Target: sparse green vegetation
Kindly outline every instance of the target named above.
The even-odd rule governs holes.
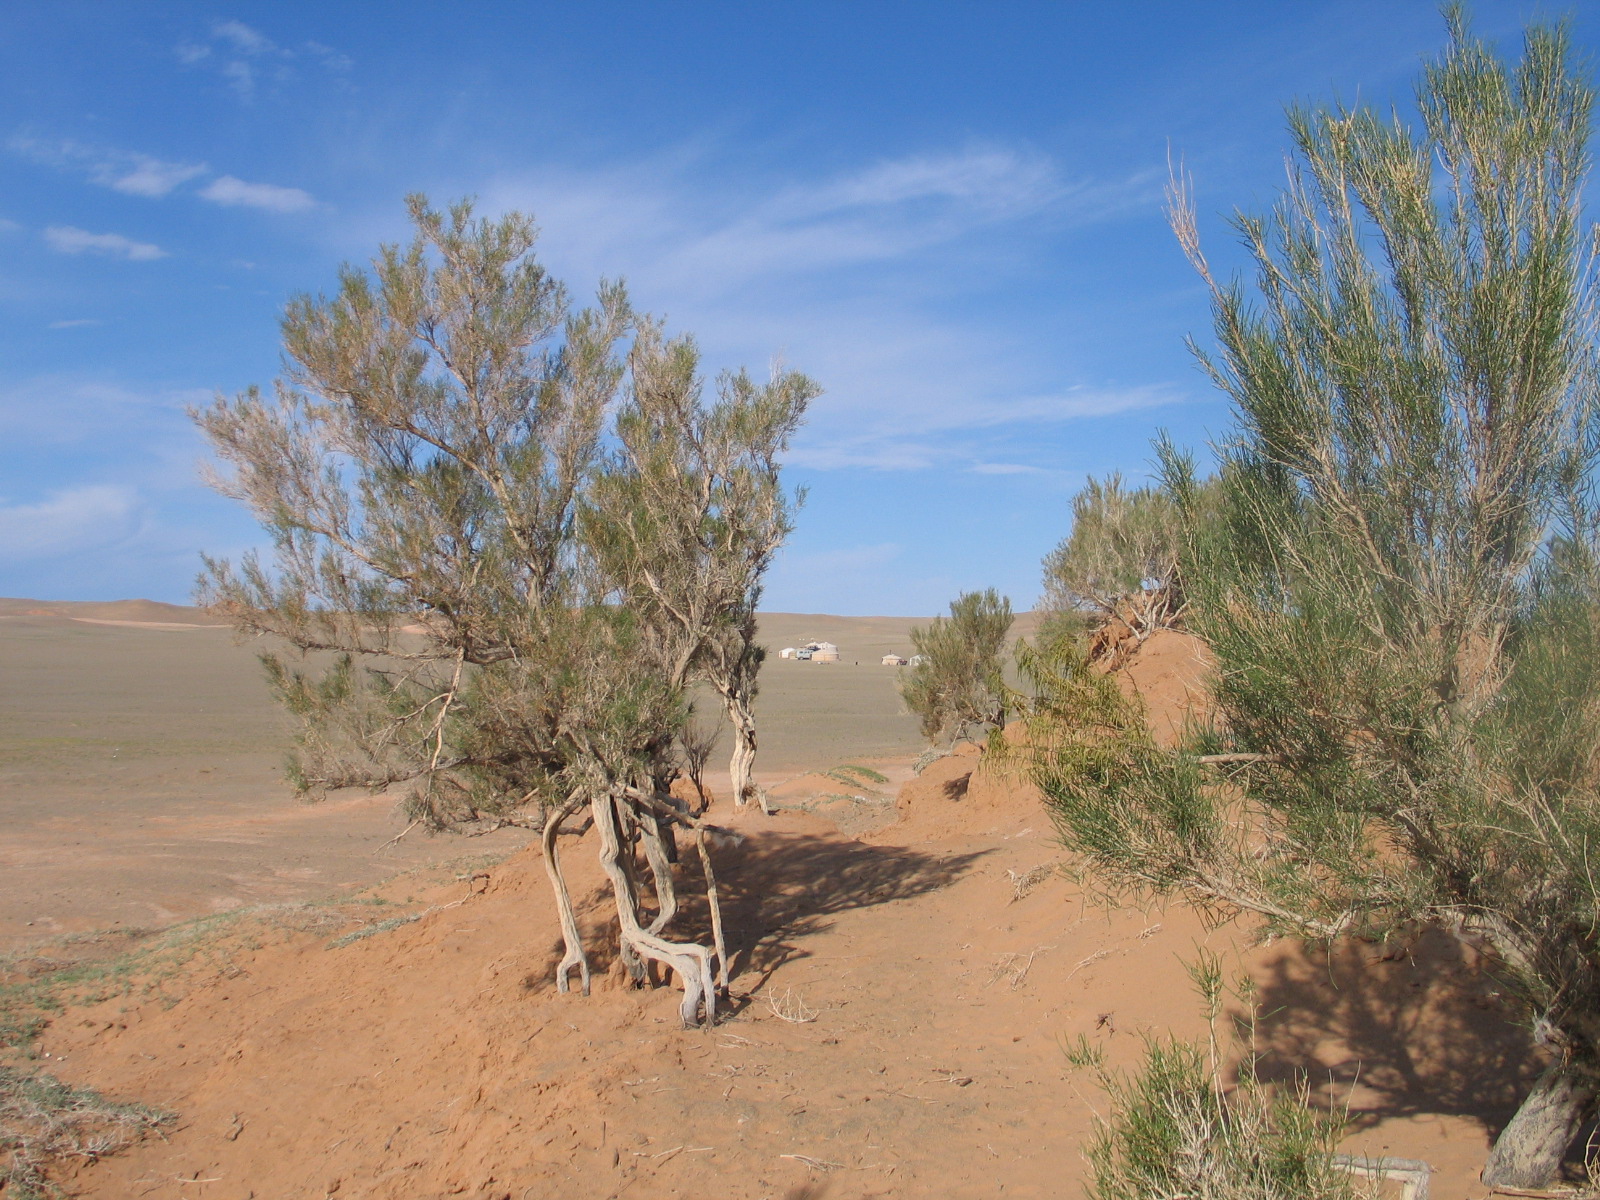
[[[26,1052],[52,1015],[71,1005],[91,1005],[120,996],[153,997],[159,995],[167,982],[199,965],[218,970],[228,969],[233,946],[225,936],[238,931],[244,920],[276,910],[237,909],[175,925],[163,931],[132,930],[75,935],[0,958],[0,1049]]]
[[[1186,195],[1179,190],[1174,226],[1211,292],[1219,352],[1201,360],[1235,405],[1237,425],[1219,447],[1222,469],[1215,517],[1185,456],[1163,446],[1166,496],[1183,518],[1182,571],[1193,629],[1210,645],[1216,725],[1172,752],[1156,746],[1133,707],[1070,661],[1042,664],[1037,773],[1067,846],[1111,889],[1182,895],[1214,913],[1255,912],[1276,930],[1329,938],[1438,923],[1484,948],[1551,1064],[1497,1140],[1482,1177],[1491,1187],[1543,1188],[1600,1095],[1600,897],[1590,863],[1600,832],[1600,374],[1596,365],[1595,245],[1581,217],[1593,96],[1562,28],[1531,28],[1521,62],[1505,64],[1450,10],[1450,46],[1419,81],[1420,130],[1371,109],[1292,109],[1293,182],[1271,214],[1234,220],[1256,267],[1256,294],[1211,276]],[[1187,1093],[1195,1064],[1184,1051],[1161,1051],[1158,1094]]]
[[[935,618],[931,625],[914,629],[910,635],[918,658],[915,665],[902,673],[898,687],[906,705],[919,719],[924,736],[934,743],[948,746],[963,740],[974,740],[1005,723],[1007,690],[1004,681],[1006,639],[1014,620],[1010,601],[992,590],[964,593],[951,603],[949,617]]]
[[[329,942],[327,948],[331,950],[342,948],[355,942],[419,921],[424,914],[419,912],[399,916],[368,924],[338,937]]]
[[[1096,1132],[1087,1150],[1092,1170],[1089,1194],[1096,1200],[1169,1200],[1179,1197],[1213,1200],[1355,1200],[1352,1178],[1334,1160],[1345,1122],[1310,1105],[1304,1079],[1295,1087],[1270,1089],[1255,1078],[1247,1046],[1245,1065],[1235,1080],[1227,1077],[1217,1028],[1222,1015],[1223,981],[1218,960],[1205,954],[1189,969],[1204,1003],[1212,1034],[1207,1045],[1152,1033],[1145,1035],[1144,1062],[1134,1071],[1108,1069],[1100,1049],[1084,1037],[1063,1049],[1073,1066],[1091,1071],[1106,1094],[1110,1110],[1096,1121]],[[1240,998],[1253,1005],[1250,989],[1241,988]]]
[[[825,772],[827,776],[847,785],[858,786],[880,785],[888,782],[887,776],[871,768],[858,765],[846,764],[831,769]]]
[[[1070,535],[1044,559],[1042,607],[1053,614],[1079,615],[1096,625],[1123,623],[1137,643],[1180,620],[1186,604],[1179,572],[1180,516],[1171,499],[1159,487],[1128,487],[1118,473],[1101,480],[1091,477],[1072,501],[1073,518]]]

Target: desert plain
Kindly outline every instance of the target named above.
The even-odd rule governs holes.
[[[1082,1195],[1086,1150],[1105,1099],[1063,1050],[1083,1035],[1119,1066],[1137,1062],[1146,1037],[1207,1035],[1184,965],[1206,947],[1257,988],[1253,1047],[1269,1080],[1306,1072],[1319,1098],[1349,1110],[1348,1151],[1430,1162],[1433,1200],[1487,1195],[1475,1177],[1489,1143],[1537,1066],[1459,944],[1434,936],[1406,946],[1257,944],[1246,926],[1209,926],[1185,906],[1103,905],[1074,880],[1036,791],[971,751],[912,768],[924,746],[880,656],[908,652],[912,619],[768,614],[761,629],[771,649],[819,638],[842,646],[838,665],[770,661],[762,677],[760,777],[778,802],[776,816],[711,808],[743,841],[716,852],[734,969],[731,1003],[710,1031],[679,1029],[674,988],[632,988],[607,950],[602,879],[589,838],[561,839],[570,884],[596,951],[593,995],[555,991],[560,939],[536,838],[518,827],[465,836],[405,835],[392,797],[361,794],[302,805],[281,779],[288,728],[269,698],[250,647],[197,611],[139,601],[100,605],[0,601],[0,942],[8,985],[74,962],[151,948],[112,986],[104,980],[49,1017],[28,1053],[59,1079],[173,1113],[163,1131],[110,1158],[62,1163],[57,1178],[71,1194],[111,1198],[468,1197],[1049,1197]],[[1153,640],[1121,673],[1162,730],[1180,725],[1205,666],[1194,643],[1176,633]],[[704,933],[691,882],[685,931]]]

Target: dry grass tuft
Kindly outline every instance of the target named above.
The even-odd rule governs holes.
[[[97,1159],[126,1147],[173,1120],[175,1115],[138,1104],[116,1103],[89,1089],[71,1087],[46,1074],[30,1074],[0,1065],[0,1149],[10,1160],[0,1168],[5,1195],[20,1200],[40,1200],[60,1194],[46,1174],[52,1161],[68,1158]]]
[[[1014,952],[1001,955],[992,969],[991,977],[985,986],[991,986],[1003,980],[1013,990],[1021,987],[1025,981],[1036,958],[1041,954],[1053,949],[1053,946],[1041,945],[1026,953]]]

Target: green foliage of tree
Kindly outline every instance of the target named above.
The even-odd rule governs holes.
[[[663,642],[657,649],[676,687],[694,679],[706,681],[719,697],[735,733],[730,772],[735,806],[766,798],[753,779],[757,737],[753,705],[765,649],[756,642],[758,605],[766,570],[793,527],[791,500],[781,484],[778,460],[819,389],[803,375],[783,371],[766,384],[757,384],[744,371],[724,373],[717,381],[717,401],[703,403],[698,349],[690,337],[667,339],[657,322],[641,322],[629,355],[631,389],[616,418],[617,449],[597,482],[596,501],[585,512],[586,532],[614,575],[630,581],[629,605],[648,615],[646,624]]]
[[[1043,565],[1043,607],[1055,613],[1084,613],[1096,626],[1122,621],[1141,643],[1156,629],[1170,627],[1181,617],[1185,604],[1179,575],[1180,519],[1172,500],[1158,487],[1128,487],[1117,472],[1102,481],[1091,476],[1072,501],[1073,520],[1070,534],[1045,559]]]
[[[407,246],[382,246],[370,272],[344,267],[336,295],[295,298],[283,321],[285,371],[271,398],[253,389],[194,414],[230,473],[217,486],[250,506],[275,543],[271,566],[252,553],[237,564],[208,560],[199,595],[249,633],[269,635],[292,650],[263,655],[274,690],[301,719],[293,776],[301,791],[405,787],[409,814],[432,825],[537,812],[568,950],[556,976],[562,991],[574,967],[588,990],[588,965],[555,853],[554,833],[583,806],[591,810],[621,921],[623,958],[638,978],[648,957],[673,968],[685,985],[684,1021],[713,1018],[712,951],[661,936],[675,914],[672,827],[702,831],[664,792],[678,766],[674,747],[695,678],[754,692],[748,633],[763,570],[790,527],[775,461],[816,387],[787,371],[765,386],[729,375],[714,406],[701,403],[693,342],[665,339],[657,322],[635,316],[621,285],[601,283],[597,307],[577,311],[532,254],[536,229],[524,215],[477,221],[465,201],[442,214],[416,196],[408,203],[417,234]],[[653,876],[657,912],[645,925],[633,857],[641,846]],[[723,987],[728,980],[712,890]],[[744,673],[728,684],[730,657]]]
[[[950,744],[982,735],[982,731],[1004,725],[1007,693],[1003,679],[1007,636],[1014,620],[1010,602],[992,589],[964,593],[951,603],[949,618],[937,617],[930,625],[913,629],[911,636],[918,662],[901,676],[900,691],[905,704],[919,718],[922,734],[934,743]]]
[[[1520,63],[1503,63],[1450,11],[1450,47],[1420,77],[1420,129],[1367,109],[1293,109],[1288,120],[1295,150],[1289,186],[1273,212],[1234,220],[1255,265],[1255,289],[1215,279],[1200,252],[1193,211],[1180,190],[1174,225],[1211,291],[1219,350],[1200,358],[1235,406],[1236,429],[1218,449],[1222,467],[1217,519],[1199,520],[1193,466],[1168,449],[1166,490],[1186,518],[1183,569],[1194,629],[1211,645],[1217,729],[1173,753],[1158,749],[1126,714],[1102,722],[1109,746],[1044,761],[1038,770],[1067,844],[1113,885],[1182,895],[1223,912],[1254,911],[1278,929],[1323,937],[1388,934],[1422,921],[1443,924],[1489,949],[1551,1065],[1497,1141],[1483,1176],[1492,1185],[1541,1187],[1600,1092],[1600,895],[1591,866],[1600,835],[1600,577],[1597,573],[1595,263],[1581,212],[1592,101],[1563,29],[1531,28]]]

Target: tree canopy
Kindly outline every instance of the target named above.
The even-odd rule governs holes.
[[[644,957],[674,968],[685,986],[684,1021],[713,1018],[712,963],[726,953],[661,936],[675,915],[672,828],[703,831],[667,793],[695,679],[753,691],[756,661],[730,686],[726,661],[746,656],[763,571],[791,526],[776,462],[817,388],[794,371],[758,385],[742,372],[724,375],[715,404],[703,404],[694,344],[633,313],[622,285],[601,283],[596,306],[578,310],[532,254],[536,229],[522,214],[479,220],[465,201],[442,213],[412,196],[413,241],[381,248],[369,271],[344,267],[336,294],[295,298],[282,322],[286,370],[270,396],[253,389],[195,414],[228,472],[217,485],[249,506],[273,539],[273,560],[208,561],[199,594],[243,629],[288,645],[263,655],[275,691],[301,719],[293,779],[308,794],[347,786],[406,789],[408,813],[432,825],[531,811],[544,829],[547,858],[568,944],[557,982],[589,971],[555,855],[554,833],[578,808],[590,808],[621,922],[624,959],[639,978]],[[657,911],[646,926],[632,859],[641,845],[653,875]]]
[[[1298,934],[1396,936],[1419,923],[1442,923],[1490,950],[1552,1065],[1497,1142],[1484,1176],[1491,1185],[1542,1187],[1592,1106],[1600,1083],[1600,905],[1589,859],[1600,830],[1600,575],[1596,571],[1597,390],[1593,246],[1581,212],[1593,96],[1561,27],[1530,29],[1521,61],[1505,63],[1451,11],[1449,48],[1421,73],[1418,128],[1367,108],[1293,108],[1288,117],[1293,150],[1289,184],[1273,210],[1233,221],[1254,264],[1254,287],[1212,276],[1186,192],[1176,194],[1175,229],[1211,291],[1218,347],[1200,360],[1234,404],[1235,425],[1221,443],[1218,512],[1204,520],[1192,464],[1170,449],[1164,454],[1166,495],[1186,520],[1181,554],[1192,628],[1210,644],[1216,724],[1173,752],[1158,748],[1120,695],[1079,670],[1045,671],[1068,691],[1040,707],[1050,720],[1092,724],[1053,741],[1038,770],[1065,839],[1114,886],[1180,893],[1222,912],[1249,911]]]

